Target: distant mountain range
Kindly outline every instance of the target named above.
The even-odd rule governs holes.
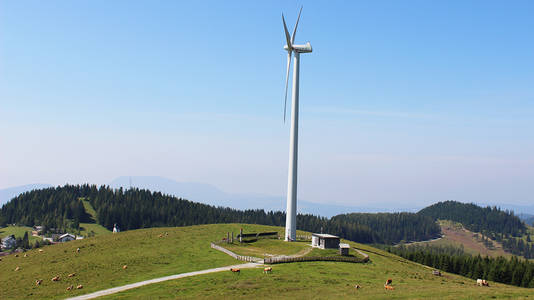
[[[518,215],[518,217],[526,223],[532,226],[534,226],[534,215],[530,214],[526,214],[523,213]]]
[[[285,196],[278,196],[254,194],[233,194],[227,193],[212,185],[203,183],[185,182],[178,182],[167,178],[156,176],[121,176],[110,182],[109,186],[113,188],[125,188],[134,187],[156,191],[197,202],[217,206],[222,206],[240,209],[261,209],[277,211],[285,211],[286,201]],[[347,206],[331,204],[317,203],[307,201],[299,199],[297,208],[299,213],[306,213],[328,217],[340,214],[356,212],[399,212],[404,211],[411,212],[415,212],[423,207],[395,206],[390,205],[381,207],[361,206]],[[5,189],[0,189],[0,207],[14,197],[24,192],[53,186],[49,184],[29,184]],[[518,215],[525,214],[524,218],[520,216],[524,221],[532,223],[534,220],[528,219],[528,215],[534,216],[534,205],[530,206],[511,205],[503,204],[491,204],[502,208],[512,210]]]
[[[123,176],[117,178],[110,183],[110,187],[117,188],[121,187],[126,189],[130,186],[140,188],[148,189],[152,191],[159,191],[163,193],[210,205],[230,207],[238,209],[261,209],[277,211],[285,211],[286,201],[285,197],[253,194],[230,194],[225,192],[210,184],[179,182],[166,178],[154,176]],[[299,213],[306,213],[329,217],[343,213],[360,212],[376,212],[395,211],[395,208],[387,210],[380,208],[348,206],[316,203],[302,200],[299,199],[297,208]]]

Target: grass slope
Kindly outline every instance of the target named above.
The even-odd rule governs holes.
[[[90,215],[93,221],[94,222],[88,223],[80,223],[80,235],[87,237],[91,233],[95,235],[99,235],[111,233],[111,231],[104,227],[98,224],[96,224],[96,212],[88,200],[81,198],[82,202],[84,206],[85,211]]]
[[[32,227],[22,226],[9,226],[1,228],[0,229],[0,238],[4,238],[10,235],[14,235],[17,239],[18,237],[22,238],[24,236],[25,232],[28,232],[29,239],[30,243],[32,243],[37,240],[43,240],[39,237],[36,237],[31,235],[31,233],[33,229]]]
[[[239,232],[239,228],[243,227],[245,231],[261,230],[274,230],[266,226],[227,224],[220,225],[207,225],[173,228],[157,228],[137,230],[99,236],[43,247],[43,253],[33,250],[27,252],[28,257],[10,255],[2,258],[0,262],[0,286],[5,288],[0,288],[0,299],[59,299],[144,280],[175,274],[234,264],[236,260],[223,253],[210,248],[210,241],[220,239],[229,231]],[[64,289],[70,285],[82,284],[85,288],[69,292]],[[35,286],[35,279],[44,279],[41,286]],[[51,278],[60,275],[61,281],[52,283]],[[71,273],[76,273],[76,277],[70,278],[66,277]],[[122,269],[122,265],[128,265],[127,271]],[[21,267],[19,271],[13,271],[17,266]],[[160,233],[169,233],[160,238]],[[77,247],[81,249],[80,253],[76,253]]]
[[[432,276],[429,268],[403,259],[383,251],[355,243],[350,243],[369,254],[372,262],[363,264],[330,262],[309,262],[273,265],[273,274],[263,274],[262,269],[251,269],[241,270],[241,275],[235,275],[228,271],[186,278],[154,284],[108,296],[100,299],[263,299],[345,299],[349,298],[368,299],[463,299],[502,298],[523,299],[534,298],[533,290],[498,284],[491,282],[491,287],[478,287],[474,280],[452,274],[445,273],[443,277]],[[386,291],[383,286],[387,278],[393,279],[394,291]],[[357,283],[363,287],[357,290],[353,287]]]
[[[275,227],[255,225],[231,224],[218,224],[172,228],[152,228],[99,236],[61,244],[43,247],[44,252],[28,251],[29,257],[9,255],[0,262],[0,286],[9,288],[0,289],[0,299],[58,299],[82,294],[158,277],[240,263],[223,253],[210,248],[209,242],[226,236],[227,231],[239,232],[239,228],[244,228],[245,232],[282,230]],[[504,297],[519,299],[534,294],[532,290],[492,283],[490,288],[476,287],[473,280],[450,274],[440,277],[431,276],[429,268],[408,261],[388,253],[363,245],[351,243],[370,255],[371,262],[364,264],[325,262],[310,262],[273,265],[273,275],[263,275],[261,269],[243,270],[240,276],[225,272],[199,276],[155,284],[112,295],[107,299],[125,299],[230,298],[296,298],[344,298],[357,296],[372,299],[391,297],[407,299],[433,297],[453,298]],[[392,278],[396,290],[388,293],[382,288],[386,278]],[[66,286],[83,284],[83,290],[66,291]],[[34,284],[35,279],[44,279],[41,287]],[[61,276],[60,282],[52,282],[51,278],[57,275]],[[362,288],[356,292],[353,287],[357,282]],[[66,276],[74,272],[78,275],[72,278]],[[74,250],[78,247],[82,248],[79,254]],[[20,271],[13,271],[19,265]],[[121,269],[126,264],[128,269]]]

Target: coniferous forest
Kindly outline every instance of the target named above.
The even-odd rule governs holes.
[[[500,210],[496,207],[481,207],[471,203],[463,203],[455,201],[444,201],[427,207],[419,211],[418,214],[430,217],[436,220],[449,220],[461,223],[468,229],[474,232],[480,232],[488,235],[503,234],[518,237],[522,235],[526,232],[526,226],[513,212]]]
[[[436,247],[425,245],[427,246],[411,246],[389,247],[385,249],[392,253],[413,261],[444,271],[457,274],[474,279],[479,279],[483,278],[492,281],[524,287],[534,288],[534,263],[513,256],[510,260],[503,257],[492,258],[490,257],[473,256],[465,253],[461,249],[452,247]]]
[[[285,213],[259,210],[239,210],[202,204],[147,190],[135,189],[112,189],[106,186],[84,185],[67,185],[62,187],[50,188],[23,193],[6,204],[0,210],[0,225],[16,223],[29,226],[40,225],[65,231],[71,228],[78,229],[80,222],[91,222],[90,216],[85,212],[82,200],[88,200],[95,210],[97,217],[96,222],[111,230],[116,222],[122,230],[167,226],[182,226],[219,223],[250,223],[279,226],[285,226]],[[340,215],[330,219],[307,214],[301,215],[297,218],[297,227],[302,230],[314,232],[328,232],[356,242],[390,244],[406,241],[419,241],[439,236],[441,228],[430,218],[411,213],[383,213],[381,214],[356,214]]]
[[[453,201],[445,201],[426,207],[417,213],[421,215],[430,217],[436,220],[449,220],[461,223],[466,228],[474,232],[480,233],[492,240],[502,243],[504,249],[513,254],[522,256],[526,258],[534,258],[534,246],[527,235],[527,240],[522,240],[527,230],[526,226],[520,218],[516,216],[510,211],[503,211],[496,207],[481,207],[474,204],[470,204]],[[490,244],[491,240],[487,240],[486,243]]]

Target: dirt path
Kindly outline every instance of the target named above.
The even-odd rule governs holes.
[[[224,271],[227,271],[231,268],[237,268],[241,269],[261,267],[261,264],[253,263],[248,263],[244,264],[230,266],[227,266],[216,268],[173,275],[152,279],[117,287],[99,291],[88,294],[70,298],[66,300],[76,300],[93,299],[99,297],[116,293],[150,284],[157,283],[164,281],[177,279],[187,277],[205,274]]]

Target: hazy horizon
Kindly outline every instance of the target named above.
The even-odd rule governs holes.
[[[180,182],[206,183],[232,194],[286,195],[290,124],[282,122],[282,111],[286,57],[281,15],[283,11],[291,31],[300,5],[304,5],[296,43],[311,42],[314,52],[301,58],[301,103],[299,167],[299,197],[311,202],[353,206],[426,205],[445,200],[524,205],[533,203],[531,183],[534,173],[534,82],[533,2],[523,1],[504,3],[479,1],[432,3],[422,1],[366,3],[316,2],[166,2],[94,1],[82,3],[29,1],[32,3],[0,2],[0,189],[39,182],[55,185],[83,183],[105,184],[120,176],[160,176]]]

